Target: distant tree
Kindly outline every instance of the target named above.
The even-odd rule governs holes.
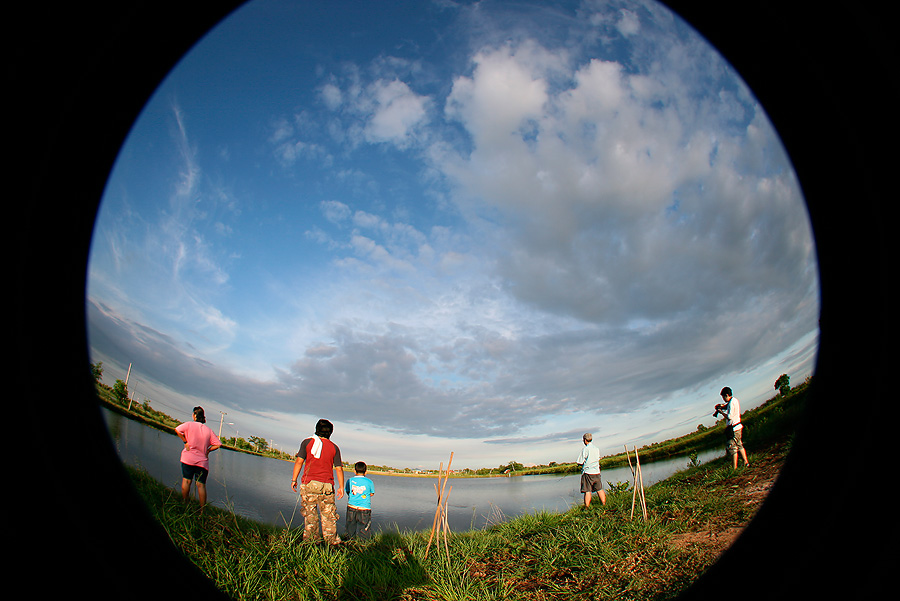
[[[91,371],[95,381],[99,383],[101,379],[103,370],[102,365],[102,361],[95,364],[91,364]]]
[[[245,438],[240,437],[231,438],[230,444],[234,447],[239,449],[248,450],[252,450],[251,444],[244,439]]]
[[[128,394],[127,385],[121,379],[117,379],[114,384],[113,389],[113,395],[115,399],[123,405],[127,403],[128,398]]]
[[[250,444],[257,448],[255,449],[260,452],[266,451],[268,449],[268,445],[267,441],[263,438],[255,436],[251,436],[249,439]]]
[[[783,374],[775,381],[774,386],[783,396],[787,395],[790,391],[790,379],[787,374]]]
[[[707,430],[707,427],[702,424],[699,424],[697,428],[698,433],[699,432],[703,432]]]

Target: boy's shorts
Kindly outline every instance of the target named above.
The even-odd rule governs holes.
[[[727,444],[727,450],[730,455],[734,455],[741,449],[743,449],[742,438],[742,434],[743,428],[737,430],[733,430],[728,439]]]

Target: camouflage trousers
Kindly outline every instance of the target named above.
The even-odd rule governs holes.
[[[326,543],[335,544],[342,542],[337,533],[337,521],[339,517],[336,507],[334,488],[333,484],[313,481],[300,485],[301,503],[301,514],[304,520],[304,527],[303,540],[318,541],[324,539]]]

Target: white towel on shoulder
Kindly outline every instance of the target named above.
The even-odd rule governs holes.
[[[321,439],[317,436],[313,434],[313,442],[310,451],[313,456],[318,459],[320,456],[323,447]]]

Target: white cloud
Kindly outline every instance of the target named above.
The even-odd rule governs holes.
[[[331,201],[323,201],[320,203],[323,213],[327,220],[333,223],[338,224],[349,218],[351,210],[347,205],[339,201],[329,200]]]
[[[543,77],[547,65],[546,54],[529,45],[522,55],[516,55],[510,47],[480,52],[473,57],[474,70],[471,77],[460,76],[455,79],[452,90],[447,100],[445,111],[449,118],[459,120],[473,138],[477,147],[488,150],[495,146],[506,147],[514,135],[530,120],[539,118],[542,114],[548,99],[546,82]]]
[[[330,110],[337,110],[342,103],[343,99],[343,94],[338,86],[330,82],[325,84],[324,84],[320,90],[321,97],[326,105]]]
[[[625,37],[637,35],[640,29],[640,21],[637,15],[633,12],[626,9],[621,9],[619,13],[619,20],[617,24],[617,28]]]
[[[426,116],[427,98],[414,94],[406,83],[397,80],[387,81],[380,80],[373,83],[368,90],[372,107],[365,130],[368,140],[372,142],[390,142],[401,147],[409,145],[417,127],[423,122]]]
[[[250,412],[307,414],[324,404],[339,408],[343,421],[387,431],[467,438],[534,434],[544,424],[555,431],[678,396],[724,373],[752,369],[814,330],[817,306],[815,259],[802,199],[789,164],[760,107],[703,45],[679,35],[659,36],[642,5],[595,20],[594,40],[621,42],[620,55],[583,54],[580,36],[538,39],[539,32],[472,42],[469,61],[442,75],[438,66],[386,55],[321,71],[310,106],[297,109],[296,97],[284,106],[291,118],[258,120],[271,125],[267,143],[281,170],[254,157],[248,173],[265,174],[253,200],[231,196],[214,203],[199,150],[179,117],[179,179],[167,210],[106,230],[104,264],[115,266],[115,276],[92,268],[94,286],[103,285],[111,298],[91,309],[97,341],[113,341],[116,328],[127,333],[116,344],[183,390],[214,396]],[[240,345],[253,346],[257,378],[233,368]],[[237,224],[222,216],[226,204],[242,205],[249,218]],[[131,270],[147,280],[130,288],[116,277]],[[272,244],[277,256],[249,259],[262,244]],[[228,232],[228,253],[222,249],[208,232]],[[229,295],[249,290],[243,314]],[[240,163],[232,155],[225,176]]]

